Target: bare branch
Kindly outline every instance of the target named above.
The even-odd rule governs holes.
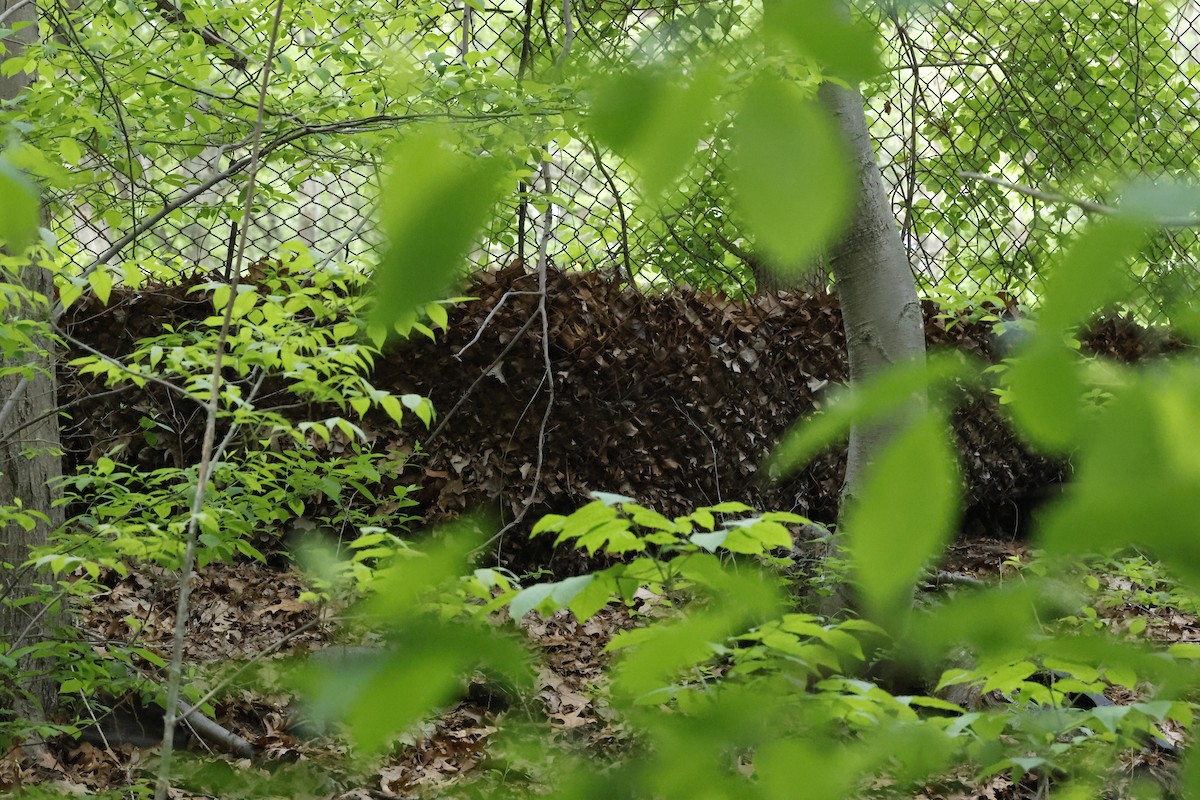
[[[206,44],[215,49],[216,58],[240,72],[247,73],[249,62],[248,56],[208,26],[195,27],[187,19],[185,14],[169,0],[155,0],[155,8],[163,18],[187,31],[197,34]]]
[[[539,300],[537,313],[530,317],[529,323],[540,316],[542,324],[542,349],[544,368],[543,382],[548,383],[548,397],[538,434],[536,467],[530,491],[518,515],[476,550],[487,547],[498,541],[502,541],[504,535],[523,520],[536,498],[544,465],[546,431],[555,400],[553,363],[550,351],[548,311],[547,305],[548,249],[553,230],[554,204],[551,200],[553,188],[550,178],[550,162],[544,159],[540,165],[547,205],[543,218],[543,227],[537,266],[539,281]]]
[[[168,670],[167,697],[164,719],[164,731],[155,796],[156,800],[167,800],[170,792],[174,729],[179,718],[183,649],[187,626],[191,577],[195,561],[199,522],[210,472],[215,458],[221,455],[215,444],[216,424],[222,381],[222,359],[232,324],[233,308],[237,295],[237,285],[244,263],[247,234],[253,217],[257,174],[263,153],[262,140],[267,92],[285,0],[276,0],[266,59],[262,67],[258,106],[248,166],[248,177],[240,232],[228,298],[218,339],[211,376],[211,391],[206,410],[206,424],[194,495],[187,527],[184,559],[181,571],[171,658]]]
[[[1047,202],[1073,205],[1086,212],[1108,216],[1119,216],[1125,214],[1121,209],[1103,204],[1059,194],[1046,192],[1002,179],[973,172],[960,171],[955,173],[960,177],[987,183]],[[1200,218],[1192,217],[1172,217],[1153,219],[1152,224],[1166,228],[1181,228],[1200,227]]]

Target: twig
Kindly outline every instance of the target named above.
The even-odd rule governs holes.
[[[637,289],[634,273],[630,258],[628,221],[620,192],[616,184],[615,177],[605,166],[603,162],[603,155],[594,138],[588,137],[586,143],[591,151],[598,169],[605,181],[614,198],[614,203],[618,214],[621,254],[628,284],[633,289]]]
[[[91,720],[95,729],[98,733],[105,750],[111,754],[112,750],[106,735],[100,725],[100,723],[87,696],[82,689],[78,693]]]
[[[136,238],[156,225],[165,217],[203,195],[218,184],[244,171],[270,153],[303,138],[333,133],[364,133],[406,122],[413,122],[431,119],[505,119],[523,115],[515,112],[489,115],[460,115],[442,112],[405,115],[378,115],[362,119],[318,124],[305,124],[283,133],[255,148],[255,152],[234,161],[225,170],[215,173],[191,189],[181,193],[168,202],[160,209],[140,222],[103,252],[82,272],[83,277],[108,263]],[[549,114],[558,112],[544,111]]]
[[[13,15],[22,9],[36,1],[34,0],[20,0],[6,9],[0,15],[0,25],[6,24]]]
[[[448,422],[478,386],[507,355],[532,325],[538,314],[533,313],[512,338],[503,350],[467,389],[451,409],[441,417],[440,421],[425,442],[426,446],[436,440]]]
[[[315,263],[310,272],[315,275],[320,272],[336,258],[338,253],[344,249],[348,249],[349,245],[359,236],[370,220],[370,214],[363,214],[358,222],[345,238],[338,242],[336,246],[323,255],[319,261]]]
[[[718,504],[723,502],[718,466],[719,464],[718,454],[712,439],[704,430],[679,403],[677,399],[672,398],[672,401],[675,406],[684,416],[687,421],[701,433],[708,442],[713,456],[713,472]]]
[[[960,171],[955,174],[961,177],[995,185],[1024,195],[1048,202],[1073,205],[1084,211],[1109,216],[1116,216],[1126,214],[1121,209],[1103,204],[1059,194],[1046,192],[1002,179],[973,172]],[[1200,218],[1192,217],[1175,217],[1157,218],[1150,221],[1155,225],[1167,228],[1179,228],[1200,227]]]
[[[287,643],[296,637],[319,624],[322,620],[318,618],[314,618],[286,635],[269,647],[255,654],[231,674],[218,683],[196,702],[196,706],[202,706],[217,695],[223,689],[230,684],[249,668],[280,649]]]
[[[532,56],[531,30],[533,22],[533,14],[534,0],[526,0],[524,10],[524,18],[522,22],[522,39],[516,79],[519,88],[522,84],[531,62]]]
[[[238,234],[238,225],[236,219],[230,219],[230,230],[226,245],[226,256],[222,273],[223,280],[227,282],[231,280],[234,256]]]
[[[262,140],[267,92],[285,0],[276,0],[266,59],[262,67],[258,106],[251,150],[241,228],[229,294],[218,339],[211,376],[211,391],[206,411],[206,422],[201,459],[197,472],[196,486],[187,528],[184,560],[181,571],[171,659],[168,671],[167,701],[164,717],[164,730],[155,800],[168,800],[173,750],[173,735],[180,708],[186,708],[180,705],[183,651],[189,608],[190,580],[195,560],[198,527],[213,458],[217,416],[222,378],[222,359],[232,322],[233,310],[251,221],[253,217],[257,174],[262,154]]]
[[[104,251],[80,273],[80,278],[85,278],[107,264],[128,246],[170,214],[208,192],[214,186],[244,171],[270,153],[302,138],[336,132],[351,133],[363,133],[405,122],[433,119],[466,119],[470,120],[501,119],[556,114],[560,111],[543,110],[531,112],[516,112],[487,115],[462,115],[442,112],[405,115],[379,115],[364,119],[303,126],[285,133],[262,145],[255,156],[246,156],[234,162],[226,169],[214,174],[190,190],[181,193],[163,205],[161,209],[142,220]],[[29,386],[29,380],[23,376],[0,408],[0,431]],[[52,321],[57,321],[66,309],[58,302],[51,316]]]
[[[929,583],[936,587],[944,585],[959,585],[975,587],[984,587],[988,585],[986,581],[964,573],[940,570],[931,576]]]
[[[522,521],[536,498],[544,463],[545,433],[555,400],[553,365],[550,350],[548,315],[547,307],[548,249],[553,227],[554,204],[550,199],[552,188],[548,161],[542,160],[540,167],[547,199],[547,207],[543,217],[543,229],[538,258],[539,294],[538,313],[530,317],[529,323],[539,315],[542,322],[542,351],[549,396],[540,426],[537,444],[537,456],[535,472],[529,495],[516,517],[482,545],[475,549],[475,553],[503,539],[504,535]]]
[[[505,292],[500,299],[489,312],[471,340],[462,347],[453,357],[457,360],[461,360],[462,355],[479,340],[491,321],[507,300],[513,296],[523,296],[538,295],[540,292],[532,291],[510,291]]]
[[[64,340],[78,348],[87,352],[135,378],[159,385],[192,401],[197,401],[198,398],[179,386],[153,375],[141,373],[127,366],[118,360],[99,351],[82,341],[64,332],[60,328],[56,328],[59,334]]]
[[[562,13],[564,28],[564,33],[563,48],[557,60],[557,64],[560,66],[565,63],[570,54],[574,38],[574,28],[570,0],[562,0]]]
[[[901,20],[898,12],[893,12],[892,18],[895,25],[899,41],[911,66],[912,90],[909,105],[909,126],[907,148],[908,163],[906,171],[904,206],[904,216],[902,224],[902,238],[907,249],[913,236],[913,222],[918,158],[917,147],[918,125],[918,111],[924,104],[918,101],[924,101],[920,79],[920,64],[906,26]]]
[[[253,754],[253,746],[242,737],[224,727],[195,707],[179,699],[178,704],[180,711],[179,720],[186,721],[199,736],[210,743],[221,745],[227,750],[242,758],[250,758]],[[164,750],[167,746],[168,732],[164,730]]]
[[[216,58],[222,62],[240,72],[244,73],[248,71],[249,61],[248,56],[223,37],[216,31],[208,26],[194,27],[189,23],[185,14],[169,0],[155,0],[155,7],[163,18],[185,30],[195,33],[209,46],[216,49]],[[228,50],[228,54],[222,53],[221,48]]]
[[[35,625],[45,616],[62,600],[66,593],[65,590],[57,593],[50,601],[41,603],[37,610],[28,620],[24,628],[18,636],[9,643],[9,651],[16,650],[29,635],[33,630]],[[8,591],[6,586],[5,594],[7,595]]]
[[[133,388],[134,384],[128,383],[106,391],[84,396],[57,406],[7,431],[0,433],[0,442],[5,441],[13,437],[21,431],[38,423],[52,416],[58,415],[70,408],[86,402],[93,402],[97,399],[126,391]]]
[[[248,405],[254,402],[266,378],[266,371],[260,367],[256,367],[252,375],[254,383],[245,400]],[[220,463],[225,451],[239,427],[235,421],[230,426],[222,440],[214,452],[212,460],[215,463]]]
[[[467,57],[470,52],[472,39],[473,8],[470,3],[470,0],[462,0],[462,5],[463,15],[461,29],[461,35],[459,53],[461,62],[465,65],[467,64]]]

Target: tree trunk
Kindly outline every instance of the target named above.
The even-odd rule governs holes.
[[[925,355],[923,317],[913,277],[884,187],[866,122],[862,94],[826,81],[818,90],[819,101],[836,120],[849,153],[855,177],[853,210],[842,238],[829,250],[829,261],[841,307],[852,386],[898,362]],[[904,410],[891,420],[866,426],[855,426],[850,433],[845,481],[842,490],[839,517],[845,519],[846,511],[858,495],[867,468],[902,422]],[[857,605],[850,585],[842,581],[820,604],[821,612],[833,618]],[[826,557],[843,557],[841,535],[832,538]]]
[[[52,342],[39,341],[42,352],[18,354],[17,360],[32,366],[35,374],[23,385],[19,375],[0,377],[0,407],[5,411],[0,429],[0,505],[11,506],[18,499],[25,510],[40,512],[49,522],[39,519],[31,531],[11,522],[4,527],[0,542],[0,641],[0,650],[10,650],[43,640],[54,619],[42,603],[19,604],[20,600],[35,595],[36,572],[24,566],[31,547],[44,544],[52,530],[62,523],[62,510],[56,506],[61,470],[55,368]],[[37,718],[50,711],[57,691],[42,669],[25,659],[18,666],[22,695],[14,699],[15,711],[22,716]],[[15,276],[0,276],[0,280],[12,280],[47,298],[46,304],[32,308],[17,302],[8,309],[9,320],[37,318],[49,323],[54,301],[52,273],[31,262],[20,266]],[[0,79],[0,99],[10,103],[30,84],[32,76],[23,73]],[[6,38],[4,59],[14,56],[37,36],[37,24],[31,24]],[[36,3],[27,3],[5,20],[6,28],[24,22],[36,23]],[[0,11],[6,12],[20,0],[0,0]]]
[[[36,373],[16,402],[0,433],[0,504],[11,505],[18,499],[24,509],[46,515],[47,521],[39,519],[30,531],[12,522],[5,526],[0,543],[0,648],[13,649],[43,640],[54,618],[41,603],[21,605],[14,602],[34,595],[35,570],[22,565],[27,561],[31,547],[45,544],[51,531],[62,523],[62,509],[56,506],[61,470],[55,376],[52,343],[39,342],[51,355],[45,359],[28,354],[25,361],[33,365]],[[22,716],[43,714],[51,710],[57,689],[38,665],[27,662],[19,664],[18,671],[37,673],[35,677],[22,677],[20,687],[29,693],[28,702],[21,698],[16,709]],[[52,282],[49,271],[28,263],[19,272],[24,286],[53,300]],[[19,382],[17,375],[0,378],[0,400],[7,402],[13,397]],[[30,310],[9,309],[29,319]],[[51,309],[43,305],[39,310],[47,319]]]
[[[896,363],[925,355],[923,316],[914,280],[886,193],[866,123],[862,94],[826,81],[817,92],[821,104],[835,118],[850,154],[856,181],[854,206],[844,236],[830,249],[829,260],[842,313],[848,353],[851,383],[856,383]],[[850,437],[846,477],[842,499],[843,509],[856,495],[865,470],[900,422],[895,419],[882,424],[855,428]]]
[[[803,267],[783,270],[769,263],[767,259],[756,250],[743,246],[723,235],[720,230],[715,230],[714,235],[721,247],[742,261],[750,271],[755,281],[754,295],[759,296],[784,291],[797,291],[817,295],[825,292],[828,269],[823,254],[815,253]]]
[[[745,261],[755,279],[755,294],[760,296],[781,291],[794,292],[802,292],[812,295],[819,295],[826,291],[827,268],[820,257],[815,258],[801,269],[789,270],[780,270],[773,267],[756,253],[750,253]]]

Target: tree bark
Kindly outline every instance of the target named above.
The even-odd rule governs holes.
[[[781,270],[769,263],[767,259],[757,251],[743,246],[725,236],[718,230],[713,233],[721,247],[742,261],[750,271],[755,281],[754,295],[759,296],[784,291],[799,291],[814,295],[820,294],[826,291],[826,279],[828,271],[823,255],[817,252],[801,269]]]
[[[856,183],[853,209],[844,236],[830,249],[829,260],[842,312],[852,385],[896,363],[925,355],[923,316],[910,267],[899,234],[894,213],[890,207],[866,122],[863,98],[859,92],[826,81],[817,91],[821,104],[835,118],[850,154]],[[842,502],[843,510],[856,495],[865,470],[903,419],[903,413],[879,425],[857,426],[851,432]]]
[[[19,354],[17,359],[33,367],[34,375],[18,394],[19,376],[0,377],[0,406],[15,400],[0,432],[0,505],[12,505],[18,499],[25,509],[45,515],[46,520],[39,519],[31,531],[13,522],[3,527],[0,542],[0,648],[10,650],[44,640],[54,619],[43,604],[19,602],[35,595],[37,574],[25,566],[31,547],[46,543],[50,533],[62,523],[62,510],[56,506],[61,470],[57,392],[53,344],[45,339],[36,344],[41,351]],[[21,716],[39,718],[51,711],[57,690],[40,665],[24,658],[18,665],[19,684],[12,710]],[[0,280],[12,280],[46,298],[46,303],[32,307],[18,303],[8,308],[9,320],[37,318],[49,325],[54,299],[52,273],[34,263],[24,263],[14,276],[0,276]],[[17,0],[0,0],[0,13],[12,11],[4,26],[10,28],[22,22],[32,23],[4,39],[5,58],[11,57],[37,38],[36,3]],[[0,80],[0,99],[10,105],[32,81],[32,75],[20,73]]]
[[[755,295],[773,294],[780,291],[791,292],[802,292],[812,295],[823,294],[826,290],[827,269],[819,257],[801,269],[785,271],[773,267],[762,257],[755,253],[750,253],[744,260],[755,279]]]
[[[818,100],[836,121],[848,150],[855,179],[853,208],[843,236],[828,250],[829,265],[834,277],[834,291],[839,297],[847,346],[850,380],[852,386],[902,360],[923,357],[925,349],[923,317],[912,274],[885,190],[866,122],[864,100],[858,91],[827,82],[818,89]],[[839,517],[844,519],[860,490],[866,470],[904,420],[905,409],[891,419],[866,426],[855,425],[850,433],[845,481],[842,489]],[[820,611],[830,617],[838,617],[857,605],[850,583],[838,582],[833,593],[820,601]],[[829,542],[827,558],[844,558],[842,538],[839,533]]]

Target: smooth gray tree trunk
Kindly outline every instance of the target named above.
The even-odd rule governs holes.
[[[840,303],[847,344],[851,384],[859,382],[896,363],[924,356],[925,348],[923,315],[912,274],[887,195],[866,123],[863,98],[859,92],[826,81],[817,92],[821,104],[835,118],[850,153],[855,177],[853,210],[844,234],[829,251],[829,261]],[[864,472],[899,424],[899,418],[879,425],[855,428],[850,435],[846,477],[843,492],[843,507],[857,495]]]
[[[855,181],[853,209],[843,236],[829,250],[829,264],[834,276],[834,291],[839,297],[847,346],[851,385],[904,360],[923,357],[925,350],[923,317],[915,283],[889,202],[866,123],[864,101],[859,92],[826,82],[817,90],[820,103],[835,119],[850,154]],[[845,519],[846,511],[858,497],[866,470],[901,424],[908,411],[903,409],[892,419],[867,426],[855,426],[850,433],[846,474],[841,497],[839,518]],[[857,605],[850,584],[839,583],[833,594],[820,601],[820,611],[830,617],[839,616]],[[839,534],[830,543],[827,558],[843,558],[843,540]],[[913,398],[914,406],[924,399]]]
[[[0,377],[0,407],[16,398],[0,430],[0,504],[11,505],[18,498],[25,508],[43,513],[50,523],[39,521],[30,532],[15,524],[6,525],[0,533],[0,621],[0,651],[29,645],[46,637],[55,617],[40,603],[18,605],[13,602],[33,595],[37,573],[24,566],[31,547],[45,543],[51,531],[62,522],[62,510],[56,506],[61,470],[57,390],[52,343],[43,340],[38,344],[49,356],[28,352],[17,357],[35,368],[34,377],[18,392],[20,381],[17,376]],[[20,683],[29,696],[16,699],[14,711],[25,717],[41,717],[52,708],[57,690],[37,664],[24,660],[18,669],[30,672]],[[35,308],[15,306],[8,313],[23,319],[39,316],[49,323],[54,295],[51,272],[30,262],[21,266],[15,275],[0,274],[0,281],[13,281],[50,299],[48,305]],[[0,77],[0,100],[10,105],[32,81],[32,76],[21,72],[8,78]],[[10,35],[4,42],[8,59],[37,38],[37,24],[32,24]],[[19,22],[36,23],[36,3],[28,2],[6,17],[4,27],[11,28]],[[0,0],[0,14],[19,5],[19,0]]]

